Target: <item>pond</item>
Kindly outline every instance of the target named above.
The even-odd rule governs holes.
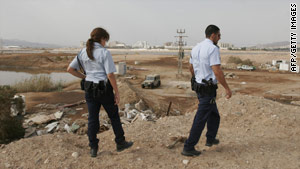
[[[34,74],[24,72],[6,71],[0,71],[0,85],[14,85],[14,84],[22,81],[36,75],[46,75],[50,76],[53,82],[60,82],[65,83],[74,81],[80,79],[76,77],[75,77],[68,73],[63,72],[57,73],[59,72],[55,72],[47,74],[46,73]]]

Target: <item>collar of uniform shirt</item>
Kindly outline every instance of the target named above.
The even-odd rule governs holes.
[[[103,47],[100,43],[96,42],[94,42],[94,46],[100,47],[103,48]]]
[[[213,41],[207,38],[204,40],[207,41],[213,44]]]

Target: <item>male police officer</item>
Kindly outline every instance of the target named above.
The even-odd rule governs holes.
[[[210,25],[205,29],[206,39],[194,47],[191,52],[190,66],[190,70],[192,75],[196,80],[192,87],[197,93],[198,98],[199,102],[197,113],[196,113],[189,137],[184,144],[184,148],[181,154],[187,156],[197,156],[201,154],[201,152],[194,149],[195,146],[198,142],[200,138],[202,132],[207,122],[207,131],[206,135],[207,139],[205,145],[209,147],[220,142],[216,137],[219,128],[220,118],[216,103],[215,103],[217,84],[218,81],[225,88],[226,92],[226,98],[229,99],[232,94],[230,89],[227,84],[220,66],[220,58],[219,49],[217,45],[221,35],[220,30],[216,25]]]

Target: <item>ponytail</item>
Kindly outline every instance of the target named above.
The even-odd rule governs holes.
[[[94,42],[102,43],[101,42],[102,38],[103,39],[107,41],[109,40],[109,35],[107,31],[104,29],[99,27],[97,28],[96,28],[91,32],[90,37],[92,38],[88,39],[88,40],[86,44],[86,50],[88,57],[92,60],[94,60],[93,52],[94,46]]]
[[[94,43],[93,45],[94,41],[91,37],[89,40],[88,38],[88,41],[86,43],[86,50],[88,57],[92,60],[94,60],[93,53]]]

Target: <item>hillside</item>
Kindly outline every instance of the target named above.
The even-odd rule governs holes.
[[[89,153],[87,136],[81,136],[73,134],[59,133],[38,136],[13,142],[0,148],[0,168],[60,168],[64,169],[81,168],[174,168],[266,168],[300,168],[300,129],[299,125],[300,113],[299,106],[282,104],[259,97],[236,94],[229,100],[220,97],[217,101],[221,117],[221,124],[218,136],[221,142],[219,145],[209,148],[204,146],[205,138],[202,137],[196,148],[203,152],[199,157],[185,157],[180,154],[183,147],[183,143],[179,143],[172,149],[168,149],[166,146],[172,143],[171,137],[182,136],[187,136],[193,120],[194,112],[188,112],[184,115],[179,116],[163,117],[154,122],[146,121],[139,119],[131,124],[124,125],[124,127],[127,139],[135,142],[132,148],[119,153],[115,151],[114,137],[111,129],[98,135],[100,139],[100,151],[97,158],[90,158]],[[72,157],[73,152],[77,152],[79,156]],[[188,160],[186,165],[182,160]]]

